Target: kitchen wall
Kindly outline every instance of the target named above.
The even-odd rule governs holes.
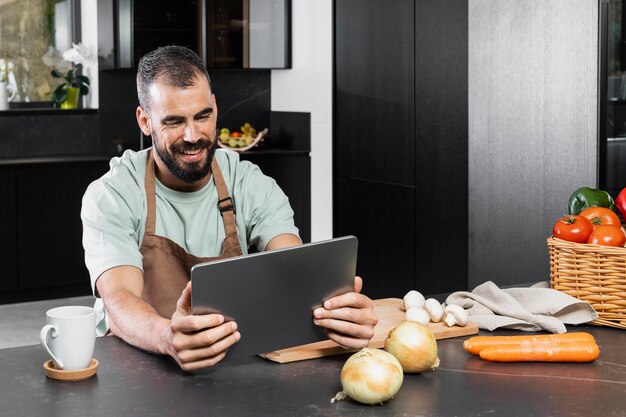
[[[292,70],[271,70],[271,110],[276,111],[310,112],[311,118],[311,241],[318,241],[333,237],[332,213],[333,209],[332,200],[332,145],[333,141],[332,120],[332,108],[333,16],[333,0],[292,0]]]
[[[546,241],[556,220],[567,211],[567,201],[572,192],[582,186],[596,187],[597,183],[598,41],[598,0],[497,0],[469,0],[469,288],[491,279],[501,285],[534,282],[549,279],[549,263]]]

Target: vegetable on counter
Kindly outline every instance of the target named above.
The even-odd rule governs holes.
[[[433,371],[438,367],[440,362],[438,356],[436,339],[431,329],[426,325],[412,321],[403,321],[393,328],[385,341],[384,350],[394,356],[400,363],[405,373],[420,373],[429,370]]]
[[[585,332],[574,332],[570,333],[555,334],[508,336],[474,336],[464,341],[463,346],[466,351],[477,356],[483,349],[491,347],[507,345],[516,345],[530,341],[534,344],[552,344],[558,342],[570,342],[568,343],[595,341],[594,337],[590,334]]]
[[[575,191],[570,197],[568,205],[569,213],[571,215],[577,215],[583,210],[589,207],[604,207],[614,211],[615,203],[613,199],[606,191],[594,189],[587,187],[582,187]]]
[[[593,336],[584,332],[543,335],[499,336],[478,336],[467,339],[464,343],[465,350],[480,357],[485,360],[499,362],[591,362],[599,357],[599,348]]]
[[[615,200],[615,204],[621,214],[623,219],[626,221],[626,188],[625,186],[620,192]]]
[[[423,308],[425,303],[425,297],[418,291],[414,290],[410,290],[403,298],[401,304],[401,309],[404,311],[408,311],[409,309],[414,307],[419,308]]]
[[[554,237],[568,241],[579,243],[586,243],[593,229],[591,222],[586,218],[579,215],[567,215],[557,221],[553,228],[553,235]]]
[[[459,305],[454,304],[450,304],[445,307],[444,312],[444,322],[450,327],[457,325],[462,326],[462,327],[467,325],[469,319],[469,315],[465,309]]]
[[[339,392],[331,399],[331,403],[342,400],[347,396],[360,403],[373,405],[382,403],[392,398],[399,390],[402,384],[404,376],[401,364],[392,354],[379,349],[362,348],[363,349],[349,357],[342,369],[340,376],[343,391]]]
[[[618,227],[606,225],[596,227],[590,235],[588,239],[587,243],[606,246],[623,247],[626,242],[626,236],[623,231],[618,225]]]
[[[620,220],[618,216],[614,211],[604,207],[598,207],[594,206],[585,209],[581,211],[579,215],[588,219],[592,225],[595,230],[598,226],[604,225],[609,226],[621,227]]]

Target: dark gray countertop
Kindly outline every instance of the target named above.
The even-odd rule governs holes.
[[[191,375],[180,371],[171,359],[146,353],[131,347],[115,337],[97,339],[95,356],[101,363],[96,377],[80,382],[59,382],[46,378],[42,365],[47,358],[43,348],[36,346],[0,350],[0,415],[5,416],[177,416],[417,416],[586,416],[626,416],[626,331],[592,326],[581,326],[570,331],[587,331],[594,334],[601,348],[600,359],[588,364],[542,363],[520,363],[506,364],[485,362],[464,352],[462,343],[465,337],[438,341],[441,366],[437,371],[418,375],[406,375],[402,388],[395,398],[381,406],[366,406],[347,400],[331,404],[330,399],[340,389],[339,374],[348,354],[288,364],[275,364],[256,357],[222,363],[211,370]],[[497,334],[520,334],[499,331]]]

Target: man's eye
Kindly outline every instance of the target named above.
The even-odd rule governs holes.
[[[171,127],[175,127],[179,125],[180,125],[181,122],[179,121],[169,121],[165,123],[166,126]]]
[[[205,115],[201,115],[196,118],[199,120],[205,120],[209,119],[211,115],[209,114],[203,114]]]

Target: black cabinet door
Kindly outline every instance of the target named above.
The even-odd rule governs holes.
[[[82,225],[80,217],[82,197],[88,185],[107,171],[108,162],[98,162],[23,166],[16,169],[17,193],[17,222],[19,230],[19,276],[20,290],[30,290],[63,286],[81,286],[86,294],[90,292],[89,276],[84,263],[84,253],[82,245]]]
[[[15,213],[16,213],[16,202],[15,195],[16,185],[14,172],[9,168],[1,167],[0,172],[0,211],[0,265],[2,265],[2,271],[0,275],[0,291],[12,291],[17,290],[18,286],[17,249],[17,229]]]
[[[299,230],[302,241],[306,243],[310,241],[310,209],[311,205],[310,192],[310,157],[307,155],[294,156],[290,155],[268,155],[249,153],[241,153],[241,160],[247,160],[259,166],[264,174],[274,179],[289,199],[290,204],[294,212],[294,221]]]
[[[367,271],[377,271],[375,296],[401,296],[404,289],[415,288],[428,295],[467,288],[468,231],[468,190],[467,181],[468,159],[468,50],[468,8],[465,0],[374,1],[337,0],[335,4],[336,83],[335,122],[335,235],[343,234],[352,227],[366,237],[360,246]],[[403,222],[394,230],[376,223],[389,221],[363,217],[361,212],[381,205],[378,195],[360,196],[358,192],[370,192],[373,188],[348,179],[364,179],[377,182],[381,191],[411,185],[414,195],[408,204],[405,192],[396,191],[404,197],[392,196],[388,191],[381,193],[398,212],[388,212],[392,216],[401,214]],[[375,257],[378,246],[386,247],[399,239],[411,243],[411,253],[405,253],[391,267],[399,272],[386,277],[393,283],[383,289],[380,277],[389,262]],[[394,287],[394,293],[384,291]]]
[[[336,181],[336,208],[335,214],[336,224],[334,232],[335,236],[354,235],[359,239],[359,248],[357,272],[364,280],[364,293],[372,298],[401,297],[409,290],[414,288],[415,271],[414,258],[415,247],[414,240],[414,188],[410,186],[391,185],[374,182],[348,179],[339,177]]]
[[[416,127],[415,156],[416,214],[416,247],[415,258],[421,272],[416,279],[416,287],[426,294],[449,292],[467,288],[468,260],[468,26],[468,8],[466,0],[420,0],[416,2],[415,21],[416,51],[415,55]]]
[[[335,102],[336,174],[340,176],[374,180],[406,185],[414,185],[414,97],[414,0],[337,0],[335,11],[335,43],[336,81]]]

